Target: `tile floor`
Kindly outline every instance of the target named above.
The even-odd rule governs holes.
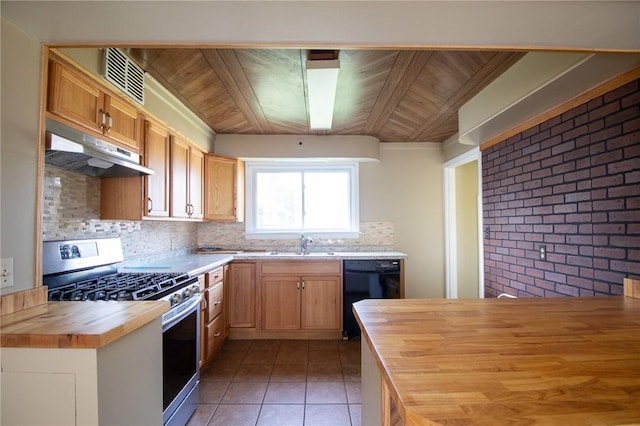
[[[243,426],[360,426],[361,408],[360,377],[360,340],[341,341],[255,340],[251,341],[227,341],[208,369],[202,373],[200,387],[200,403],[187,426]]]

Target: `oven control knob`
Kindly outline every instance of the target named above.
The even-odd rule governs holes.
[[[182,295],[180,294],[176,293],[172,295],[170,300],[171,302],[171,306],[179,304],[183,299]]]
[[[187,287],[183,292],[183,298],[185,299],[190,298],[193,294],[193,290],[191,287]]]

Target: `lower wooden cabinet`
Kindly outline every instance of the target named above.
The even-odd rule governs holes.
[[[261,280],[262,307],[262,330],[340,330],[342,326],[341,320],[342,304],[342,285],[340,276],[301,276],[297,277],[277,276],[263,276]]]
[[[255,262],[233,262],[229,270],[228,309],[229,314],[228,321],[230,329],[239,328],[256,328],[256,266]]]
[[[342,284],[341,261],[305,260],[274,260],[260,262],[261,329],[267,331],[287,330],[326,331],[342,331]]]
[[[224,329],[223,316],[219,315],[212,321],[205,326],[205,360],[202,365],[205,365],[217,354],[225,340]]]
[[[208,364],[220,349],[226,337],[225,331],[224,286],[224,266],[219,267],[205,274],[204,287],[202,294],[201,337],[201,366]]]

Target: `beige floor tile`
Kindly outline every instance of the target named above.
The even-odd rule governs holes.
[[[297,349],[280,349],[277,355],[275,362],[277,364],[306,364],[308,361],[308,349],[299,348]]]
[[[307,364],[276,364],[273,368],[270,381],[273,382],[303,382],[307,380]]]
[[[256,340],[252,342],[249,348],[249,353],[256,352],[276,352],[279,350],[281,343],[279,340]]]
[[[361,380],[361,367],[359,363],[357,364],[342,364],[342,369],[343,377],[345,382],[355,381],[360,382]]]
[[[201,380],[199,386],[199,399],[200,403],[207,404],[216,404],[220,402],[228,387],[228,383],[226,382],[205,380]]]
[[[235,382],[268,382],[272,372],[273,368],[273,364],[242,364],[239,368],[237,372],[232,381]]]
[[[196,410],[190,418],[186,425],[187,426],[206,426],[209,422],[218,404],[198,404]]]
[[[239,367],[237,366],[233,367],[223,366],[217,365],[214,360],[212,365],[211,365],[205,370],[201,372],[201,380],[221,381],[224,382],[229,383],[235,375]]]
[[[361,405],[359,404],[349,404],[349,409],[351,421],[352,426],[361,426]]]
[[[303,426],[304,422],[304,405],[294,405],[289,404],[285,405],[263,405],[259,415],[257,426]]]
[[[253,405],[243,404],[234,404],[230,405],[219,405],[214,414],[208,426],[254,426],[257,421],[261,406],[258,404]]]
[[[351,423],[349,411],[347,404],[328,404],[324,405],[305,405],[305,426],[351,426]]]
[[[269,364],[274,365],[276,357],[278,353],[277,351],[256,351],[254,352],[248,352],[245,356],[243,360],[242,364]]]
[[[249,340],[226,340],[222,348],[221,349],[221,353],[230,352],[239,352],[246,353],[253,342]]]
[[[362,402],[361,397],[361,382],[345,382],[345,387],[347,396],[347,400],[349,404],[359,404]]]
[[[263,401],[267,386],[266,382],[262,383],[258,382],[232,382],[229,386],[222,400],[222,404],[261,404]]]
[[[302,382],[298,383],[288,382],[273,382],[268,385],[263,404],[304,404],[305,400],[306,384]]]
[[[309,340],[309,350],[311,351],[315,350],[316,351],[331,350],[333,351],[338,350],[339,344],[342,341],[336,340]]]
[[[340,360],[339,354],[338,350],[309,350],[309,363],[316,363],[316,362],[320,363],[339,362]]]
[[[340,363],[336,362],[330,363],[309,363],[307,371],[307,381],[312,382],[335,382],[344,380]]]
[[[346,404],[347,402],[344,382],[307,382],[306,404]]]
[[[309,342],[306,340],[283,340],[285,341],[281,341],[280,347],[280,351],[287,350],[303,350],[308,351],[309,346]]]

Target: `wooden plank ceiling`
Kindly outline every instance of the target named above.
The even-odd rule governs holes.
[[[309,130],[305,83],[305,66],[308,50],[293,49],[134,48],[127,50],[131,57],[219,134],[273,134],[368,135],[377,137],[381,142],[442,142],[458,131],[457,111],[466,102],[524,55],[518,52],[403,50],[343,50],[339,52],[340,68],[332,130],[326,131]]]

